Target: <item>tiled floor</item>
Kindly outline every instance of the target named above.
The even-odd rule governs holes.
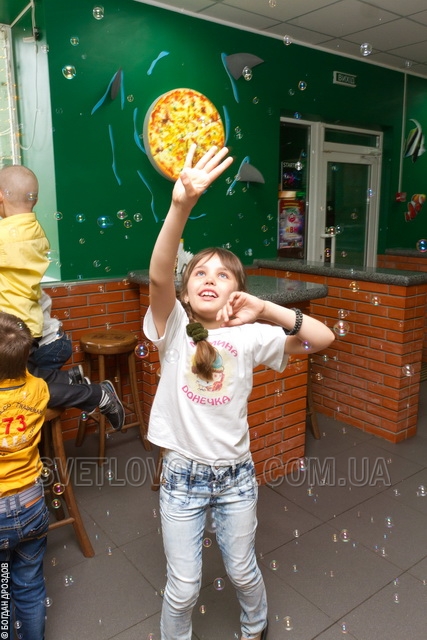
[[[427,485],[427,382],[422,383],[417,437],[396,446],[319,415],[322,438],[316,441],[308,432],[305,470],[270,487],[260,487],[257,549],[268,591],[270,627],[269,640],[340,640],[344,638],[363,640],[424,640],[427,636],[427,496],[419,495]],[[96,556],[88,560],[82,556],[70,526],[50,532],[45,563],[47,593],[52,602],[47,611],[47,640],[107,640],[159,640],[159,615],[165,578],[165,566],[158,513],[158,495],[149,488],[156,452],[144,452],[135,430],[110,437],[107,450],[111,462],[100,470],[95,466],[96,436],[89,436],[81,449],[68,444],[76,495]],[[213,534],[206,533],[202,592],[193,616],[193,640],[234,640],[239,638],[239,610],[234,591],[226,577]],[[217,591],[213,585],[216,577],[224,578],[224,589]]]

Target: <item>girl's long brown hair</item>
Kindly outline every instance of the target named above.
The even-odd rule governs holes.
[[[246,276],[243,265],[238,257],[230,251],[222,248],[211,247],[202,250],[191,259],[183,273],[181,289],[179,296],[181,302],[188,316],[190,322],[196,322],[190,304],[185,302],[188,291],[188,282],[191,274],[199,263],[206,260],[215,255],[218,256],[223,266],[232,273],[237,282],[237,290],[242,291],[246,291]],[[197,342],[193,365],[193,371],[199,375],[202,379],[209,381],[213,380],[213,373],[212,366],[217,356],[217,351],[206,339]]]

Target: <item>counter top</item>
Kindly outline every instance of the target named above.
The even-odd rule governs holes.
[[[254,260],[253,267],[264,268],[325,276],[358,280],[400,286],[412,286],[427,283],[427,273],[414,271],[388,269],[384,268],[365,267],[346,265],[330,265],[329,263],[313,262],[295,259],[278,258],[274,260]]]
[[[267,300],[282,305],[288,305],[300,302],[307,302],[311,300],[326,297],[328,292],[327,286],[314,283],[298,281],[285,278],[279,278],[271,276],[249,275],[247,278],[248,292],[262,299]],[[128,273],[128,279],[131,282],[148,286],[149,282],[148,270],[136,270]],[[176,283],[177,290],[179,290],[179,282]]]
[[[385,249],[385,255],[393,255],[398,256],[411,257],[422,258],[427,259],[427,251],[420,251],[416,249],[408,249],[397,248],[393,249]]]

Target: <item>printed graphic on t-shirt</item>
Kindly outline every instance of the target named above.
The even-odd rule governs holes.
[[[216,356],[212,366],[212,379],[208,380],[202,377],[195,369],[193,358],[189,373],[187,376],[187,383],[182,389],[190,401],[200,404],[221,405],[229,403],[231,399],[232,395],[233,384],[235,380],[235,369],[237,362],[237,350],[230,344],[223,341],[211,341],[216,351]]]
[[[0,406],[0,456],[10,452],[19,450],[28,445],[38,430],[40,418],[38,416],[43,413],[39,408],[25,404],[25,402],[15,401],[10,403]]]

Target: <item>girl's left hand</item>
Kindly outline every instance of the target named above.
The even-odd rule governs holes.
[[[235,326],[257,322],[264,309],[264,301],[246,292],[237,291],[232,293],[229,297],[227,302],[221,310],[217,313],[216,320],[221,322],[221,326]]]

